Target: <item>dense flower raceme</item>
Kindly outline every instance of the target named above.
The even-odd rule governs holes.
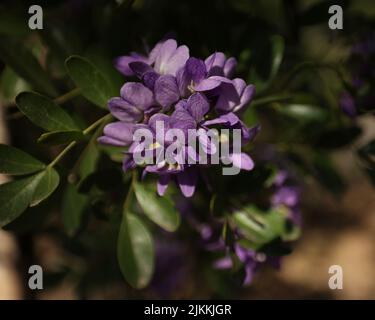
[[[213,53],[205,61],[189,56],[189,49],[185,46],[178,46],[175,40],[170,39],[160,42],[154,47],[148,56],[133,53],[129,56],[119,57],[115,63],[117,69],[125,75],[139,79],[135,82],[128,82],[121,88],[120,97],[114,97],[108,103],[110,111],[118,121],[107,125],[104,129],[104,135],[98,139],[102,143],[124,147],[128,147],[122,168],[126,171],[140,165],[144,165],[144,173],[158,173],[158,194],[163,195],[170,181],[175,179],[185,197],[194,195],[203,153],[203,165],[216,164],[212,159],[220,153],[220,163],[239,169],[251,170],[254,164],[251,158],[240,150],[241,145],[252,141],[260,127],[247,128],[240,118],[241,114],[249,104],[255,92],[255,88],[239,78],[232,79],[236,63],[235,58],[226,58],[222,52]],[[160,157],[177,139],[180,145],[173,154],[173,161]],[[146,142],[135,138],[137,131],[146,130],[152,135],[151,141]],[[138,162],[136,157],[146,151],[152,151],[152,161]],[[198,132],[196,149],[187,143],[191,132]],[[230,137],[239,132],[240,144],[230,142]],[[228,143],[227,153],[219,152],[218,145]],[[212,137],[211,131],[216,128],[229,130],[222,134],[223,130]],[[177,131],[182,132],[184,139],[178,136]],[[176,133],[172,138],[169,132]],[[163,129],[160,134],[160,125]]]

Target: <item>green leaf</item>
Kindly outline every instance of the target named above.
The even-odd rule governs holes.
[[[38,139],[37,142],[40,143],[52,145],[59,145],[68,143],[74,141],[83,139],[84,135],[82,131],[76,130],[71,130],[67,131],[55,131],[42,134]]]
[[[1,75],[0,84],[0,85],[2,96],[5,100],[5,102],[12,103],[13,103],[16,96],[21,92],[25,91],[30,90],[30,86],[21,78],[8,66],[7,65]]]
[[[70,56],[66,61],[66,67],[69,74],[75,83],[81,90],[83,96],[93,103],[97,105],[102,108],[107,109],[107,103],[110,98],[113,97],[113,91],[109,82],[99,70],[91,62],[84,58],[79,56]]]
[[[117,70],[114,66],[111,58],[111,54],[101,46],[99,46],[88,48],[90,49],[85,52],[85,56],[96,66],[105,77],[108,81],[111,87],[112,93],[111,97],[118,95],[122,86],[124,82],[123,76]]]
[[[180,223],[180,216],[178,212],[175,208],[171,199],[166,196],[161,197],[156,194],[155,191],[150,188],[146,185],[138,183],[134,183],[134,189],[137,200],[147,217],[161,227],[166,230],[171,232],[175,231],[178,227]]]
[[[39,182],[42,177],[41,173],[39,173],[30,177],[29,177],[16,180],[0,185],[0,227],[2,227],[9,223],[18,217],[29,205],[32,200],[35,190]]]
[[[99,158],[100,154],[96,144],[94,143],[89,143],[83,152],[83,153],[79,166],[80,179],[87,177],[90,174],[95,171]]]
[[[78,192],[77,187],[71,184],[68,184],[65,191],[63,199],[62,210],[62,219],[66,232],[71,236],[75,234],[81,225],[82,220],[84,212],[87,206],[88,201],[88,197]]]
[[[280,68],[283,59],[285,47],[284,39],[280,36],[276,35],[271,38],[272,53],[272,57],[271,68],[270,77],[269,81],[273,79],[277,74]]]
[[[151,235],[147,228],[137,216],[129,213],[125,213],[122,220],[119,233],[117,253],[120,267],[122,273],[131,286],[138,289],[146,287],[151,279],[154,268],[154,248]]]
[[[28,154],[18,149],[8,145],[0,144],[0,173],[8,174],[13,175],[21,175],[28,174],[43,170],[45,168],[45,164],[34,158]]]
[[[32,53],[19,42],[12,38],[4,36],[0,36],[0,58],[3,62],[11,67],[16,73],[30,84],[31,84],[33,88],[50,96],[55,96],[57,93],[47,73],[46,73]]]
[[[278,111],[283,114],[289,117],[293,118],[302,122],[324,122],[328,117],[327,111],[317,106],[304,104],[289,104],[281,107]]]
[[[47,167],[47,169],[41,173],[41,178],[36,188],[31,201],[30,206],[35,206],[47,198],[52,194],[59,184],[60,179],[58,174],[56,170],[53,168]]]
[[[79,129],[70,116],[59,106],[51,100],[44,96],[37,93],[31,92],[23,92],[16,97],[16,102],[19,108],[25,115],[31,121],[36,125],[48,131],[62,131],[79,130]]]
[[[254,206],[250,205],[239,210],[233,213],[232,219],[236,226],[243,232],[244,236],[254,244],[254,248],[259,248],[279,237],[287,234],[287,221],[286,219],[287,215],[286,211],[282,210],[281,208],[268,210],[269,211],[262,211]]]

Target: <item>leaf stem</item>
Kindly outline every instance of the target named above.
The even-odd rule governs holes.
[[[64,148],[56,158],[48,164],[48,167],[54,167],[64,156],[67,153],[78,143],[78,140],[74,140],[76,141],[72,141],[68,146]],[[83,134],[86,135],[88,134],[101,124],[106,121],[110,119],[113,116],[110,114],[106,114],[106,115],[96,121],[88,127],[87,128],[83,130]]]
[[[54,99],[54,102],[58,104],[62,104],[66,102],[79,95],[80,95],[81,91],[80,88],[76,88]]]

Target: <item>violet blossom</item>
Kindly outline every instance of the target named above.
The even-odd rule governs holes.
[[[136,76],[140,82],[128,82],[121,88],[120,97],[115,97],[109,100],[108,105],[112,115],[120,121],[107,125],[104,129],[104,135],[99,138],[99,142],[122,147],[126,147],[123,165],[125,171],[135,168],[137,164],[134,160],[135,153],[142,147],[153,149],[154,164],[143,164],[144,173],[153,173],[158,175],[158,195],[163,195],[170,181],[175,180],[185,196],[189,197],[193,195],[197,184],[200,164],[191,164],[186,161],[189,157],[200,161],[198,153],[189,146],[184,144],[181,149],[181,154],[176,155],[174,164],[159,160],[155,155],[163,148],[157,144],[155,124],[157,120],[162,121],[166,129],[179,129],[186,134],[190,129],[201,130],[205,132],[218,127],[232,130],[240,129],[242,143],[249,143],[259,131],[259,126],[248,128],[235,113],[241,112],[250,103],[255,91],[254,85],[246,85],[245,81],[239,78],[231,79],[236,65],[236,60],[232,57],[227,59],[223,53],[217,52],[209,56],[206,60],[190,57],[189,49],[183,45],[179,47],[174,39],[167,39],[159,42],[147,56],[133,53],[129,56],[119,57],[115,63],[118,70],[127,76]],[[231,147],[229,155],[220,159],[242,170],[252,170],[254,163],[250,156]],[[133,140],[133,135],[138,128],[148,128],[153,135],[153,142],[147,146]],[[204,135],[199,135],[198,143],[209,158],[216,150],[216,146],[211,139]]]

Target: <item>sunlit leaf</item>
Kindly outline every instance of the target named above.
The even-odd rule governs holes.
[[[284,105],[278,109],[279,112],[289,117],[295,118],[299,121],[304,122],[324,122],[328,117],[327,111],[317,106],[304,104],[287,104],[289,105]]]
[[[280,208],[263,211],[253,206],[247,206],[233,213],[232,218],[235,224],[248,240],[254,244],[254,248],[259,248],[268,243],[282,236],[286,233],[287,219],[287,213]]]
[[[170,198],[166,196],[161,197],[157,195],[155,191],[150,189],[148,186],[140,183],[135,183],[134,188],[135,193],[137,200],[144,212],[148,217],[150,219],[161,227],[168,231],[175,231],[178,227],[180,223],[180,218],[179,214]]]

